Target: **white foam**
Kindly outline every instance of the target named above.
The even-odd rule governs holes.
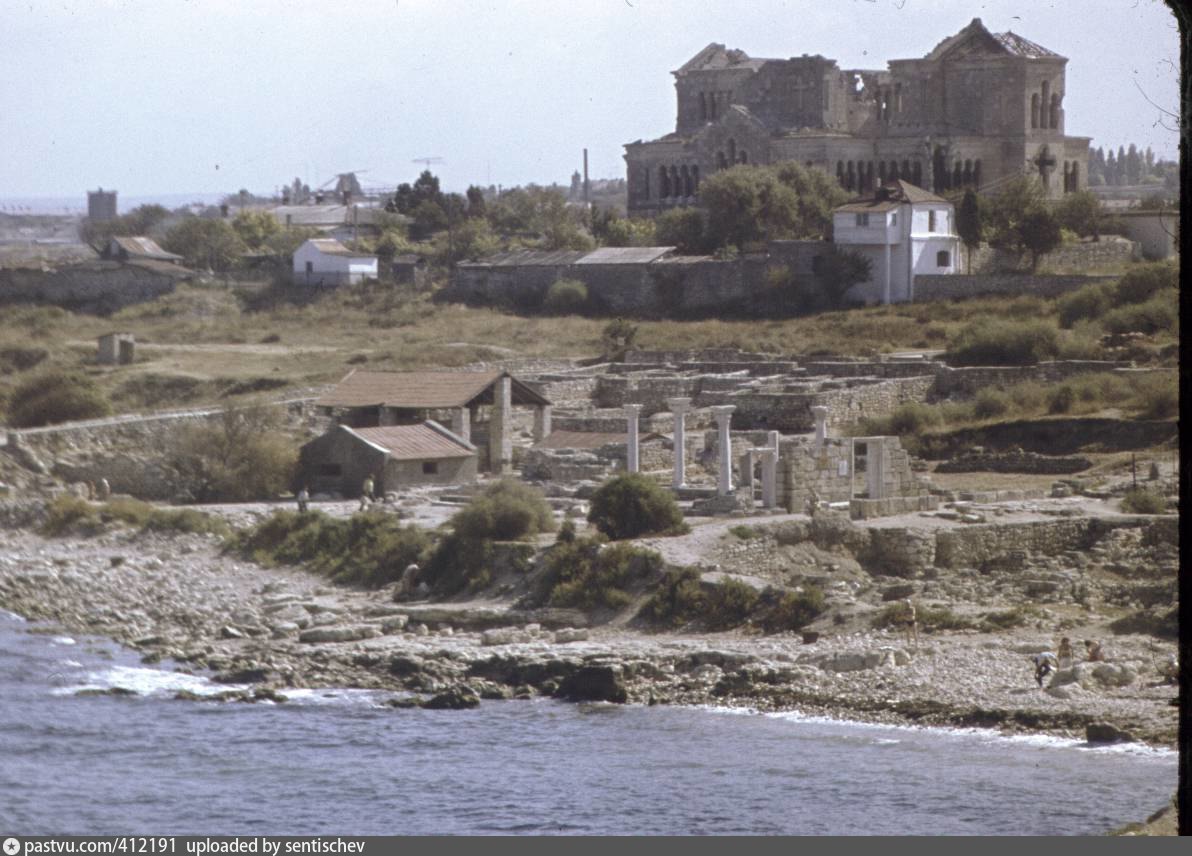
[[[52,644],[67,646],[71,646],[77,644],[75,639],[65,636],[58,636],[51,639]]]
[[[371,707],[382,706],[387,699],[392,697],[392,693],[375,690],[361,689],[329,688],[312,689],[308,688],[283,688],[278,692],[290,702],[302,705],[318,706],[341,705],[367,706]]]
[[[199,695],[215,695],[222,692],[249,689],[247,685],[229,684],[216,684],[204,677],[141,667],[114,666],[103,670],[90,672],[85,676],[82,684],[52,690],[55,695],[70,695],[82,690],[102,690],[116,688],[126,689],[141,695],[172,695],[184,690]]]
[[[27,619],[20,615],[1,608],[0,609],[0,619],[2,619],[22,623],[27,623]]]

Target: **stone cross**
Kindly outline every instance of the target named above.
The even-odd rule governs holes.
[[[730,431],[731,416],[735,409],[734,405],[721,405],[710,408],[718,424],[719,466],[718,493],[722,495],[729,495],[733,492],[732,473],[732,455]]]
[[[674,458],[674,466],[673,487],[677,490],[685,487],[685,415],[691,404],[691,398],[668,398],[667,403],[674,416],[673,442]]]
[[[640,471],[639,443],[639,418],[642,408],[641,404],[625,404],[624,409],[627,420],[627,472],[636,473]]]

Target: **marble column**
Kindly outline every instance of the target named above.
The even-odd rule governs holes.
[[[881,439],[867,441],[866,448],[867,487],[869,499],[884,499],[885,461],[884,457],[885,447]]]
[[[674,471],[672,486],[677,490],[685,487],[685,457],[686,453],[685,424],[685,416],[691,404],[691,398],[671,398],[666,401],[674,416],[673,441]]]
[[[511,378],[506,374],[497,379],[493,387],[494,400],[491,412],[489,427],[490,470],[495,474],[504,474],[512,467],[512,411]]]
[[[542,405],[534,409],[533,441],[536,443],[540,442],[550,435],[552,428],[552,409],[550,405]]]
[[[718,424],[719,467],[718,494],[723,495],[729,495],[733,492],[732,469],[732,455],[730,431],[731,416],[735,409],[734,405],[721,405],[710,408]]]
[[[470,409],[465,405],[464,407],[455,408],[452,413],[451,427],[451,431],[463,440],[470,441]]]
[[[815,441],[816,445],[823,445],[827,437],[827,421],[829,409],[825,406],[813,406],[811,410],[815,420]]]
[[[739,488],[750,488],[750,497],[753,498],[755,485],[753,476],[754,462],[754,449],[748,449],[739,457]]]
[[[777,492],[776,487],[778,454],[777,449],[766,448],[761,453],[762,506],[766,508],[774,508],[777,504]]]
[[[639,443],[639,420],[642,404],[626,404],[624,410],[627,420],[627,472],[636,473],[640,471]]]

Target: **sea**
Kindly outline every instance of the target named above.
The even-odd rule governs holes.
[[[424,834],[624,835],[743,834],[768,835],[872,834],[1059,835],[1099,834],[1151,814],[1171,798],[1177,782],[1177,753],[1129,744],[1101,747],[1045,736],[1006,737],[990,731],[880,726],[794,714],[769,714],[727,709],[569,704],[550,700],[484,702],[475,710],[395,709],[384,704],[394,694],[348,689],[290,691],[286,704],[175,700],[180,689],[209,695],[229,688],[166,664],[143,665],[136,654],[104,639],[57,635],[0,609],[0,835],[401,835]],[[132,689],[136,696],[78,695],[80,689]]]

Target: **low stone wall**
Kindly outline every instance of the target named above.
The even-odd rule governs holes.
[[[934,565],[947,568],[978,568],[1005,560],[1013,553],[1034,552],[1052,555],[1071,550],[1086,550],[1113,528],[1113,524],[1101,519],[1085,518],[1014,524],[976,524],[962,528],[937,532]],[[1117,525],[1135,525],[1131,520]]]
[[[939,506],[939,498],[928,494],[890,497],[885,499],[851,499],[849,503],[850,518],[856,520],[872,519],[880,517],[936,510]]]
[[[1040,257],[1038,268],[1042,270],[1060,270],[1075,273],[1117,265],[1140,259],[1143,255],[1140,243],[1115,235],[1103,235],[1099,241],[1086,241],[1061,245],[1051,252]],[[967,249],[962,250],[962,269],[971,274],[994,274],[1010,272],[1030,272],[1031,265],[1030,254],[983,245],[970,253]]]
[[[914,297],[916,302],[951,300],[990,295],[1009,296],[1030,295],[1053,298],[1087,285],[1109,281],[1116,278],[1105,276],[1030,274],[1025,273],[1006,272],[986,274],[924,274],[915,276]]]
[[[1116,361],[1072,360],[1045,361],[1033,366],[1003,366],[951,367],[936,363],[934,382],[927,391],[927,398],[934,400],[952,397],[971,397],[983,389],[1004,387],[1029,381],[1053,384],[1081,374],[1114,371],[1128,367],[1129,363]]]
[[[971,453],[940,463],[936,468],[936,472],[951,473],[986,472],[1050,474],[1060,475],[1080,472],[1093,466],[1091,460],[1080,456],[1050,456],[1019,450],[1006,452]]]
[[[148,267],[111,261],[92,261],[48,271],[20,268],[0,269],[0,304],[22,302],[54,305],[79,312],[109,314],[129,305],[152,300],[174,290],[179,281],[194,275],[180,267],[175,275],[164,271],[169,265]]]

